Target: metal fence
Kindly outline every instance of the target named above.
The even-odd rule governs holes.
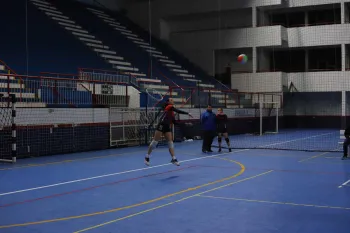
[[[79,71],[79,79],[83,80],[94,81],[110,82],[125,83],[129,83],[138,86],[138,82],[137,81],[132,75],[119,72],[115,71],[109,71],[96,69],[80,68]]]
[[[261,102],[267,102],[280,103],[279,107],[281,107],[283,103],[283,97],[282,93],[278,92],[274,93],[258,93],[238,92],[231,90],[221,90],[209,88],[195,87],[170,87],[168,93],[169,93],[168,97],[171,97],[178,106],[189,108],[202,108],[210,105],[214,107],[229,108],[252,108],[256,107],[255,105]]]
[[[128,93],[128,83],[120,82],[96,81],[66,78],[30,76],[26,76],[11,74],[1,74],[0,85],[0,93],[13,94],[17,97],[17,107],[97,107],[110,106],[127,107],[130,100],[130,93]]]

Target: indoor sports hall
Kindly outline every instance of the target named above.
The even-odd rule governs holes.
[[[134,1],[112,0],[8,0],[2,2],[1,22],[3,35],[0,41],[0,233],[146,233],[270,233],[274,232],[293,233],[349,233],[350,223],[350,162],[347,146],[350,142],[350,60],[350,1],[344,0],[250,0],[140,0]]]

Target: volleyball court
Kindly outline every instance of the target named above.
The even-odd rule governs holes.
[[[212,232],[255,232],[269,232],[277,229],[282,232],[308,231],[311,222],[313,231],[325,232],[337,226],[337,232],[347,232],[347,219],[350,203],[348,197],[350,190],[348,184],[348,161],[340,161],[339,129],[311,129],[283,128],[283,114],[281,102],[265,101],[257,101],[249,108],[223,108],[229,119],[228,127],[233,151],[229,152],[225,147],[221,153],[216,151],[217,139],[214,140],[212,153],[202,153],[201,148],[199,115],[206,110],[206,104],[196,103],[192,98],[194,91],[188,91],[188,96],[178,96],[178,105],[194,105],[198,108],[188,106],[180,108],[190,112],[194,115],[193,119],[176,116],[180,122],[192,122],[192,126],[174,128],[175,150],[180,166],[176,167],[171,164],[167,144],[160,145],[152,154],[150,167],[144,166],[143,161],[157,121],[157,115],[162,102],[167,96],[154,89],[144,91],[149,99],[149,107],[136,109],[110,108],[109,113],[112,148],[107,150],[24,159],[19,159],[16,164],[1,164],[0,210],[3,214],[0,220],[0,232],[120,232]],[[236,93],[242,101],[257,100],[259,95],[252,93]],[[199,99],[212,99],[212,93],[200,89]],[[209,103],[216,106],[221,101]]]

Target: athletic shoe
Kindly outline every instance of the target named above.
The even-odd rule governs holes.
[[[180,166],[180,165],[177,159],[172,159],[171,162],[172,163],[175,165]]]
[[[342,158],[342,160],[344,160],[348,158],[347,155],[344,155]]]
[[[144,161],[147,166],[151,165],[150,164],[150,158],[145,157],[145,161]]]
[[[229,152],[232,152],[232,149],[230,147]]]
[[[221,152],[222,151],[220,147],[218,151],[219,152]]]

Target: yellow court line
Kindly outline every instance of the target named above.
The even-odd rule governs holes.
[[[212,196],[200,195],[200,197],[218,199],[228,200],[239,201],[251,202],[262,203],[272,204],[287,205],[298,206],[309,207],[322,208],[335,209],[350,210],[350,207],[346,207],[330,206],[325,206],[327,205],[321,206],[323,205],[305,204],[298,203],[284,202],[273,201],[259,200],[250,199],[238,198],[231,198]]]
[[[323,152],[323,153],[315,155],[316,156],[309,157],[298,161],[298,162],[302,162],[317,158],[329,153],[331,152]]]
[[[256,178],[260,176],[265,175],[272,172],[274,170],[271,170],[266,172],[257,175],[242,179],[228,184],[224,185],[205,191],[189,196],[183,198],[178,200],[161,205],[148,209],[120,218],[107,222],[97,225],[87,228],[74,232],[75,233],[79,233],[87,231],[101,227],[105,226],[109,224],[117,222],[136,216],[152,211],[158,209],[175,204],[186,200],[195,197],[199,196],[203,194],[217,190],[226,187],[239,183]]]
[[[119,211],[141,206],[148,204],[174,196],[184,193],[196,190],[207,186],[212,185],[226,181],[234,178],[239,176],[244,173],[245,169],[244,165],[238,162],[233,160],[228,160],[231,162],[238,164],[241,168],[239,172],[234,175],[201,185],[190,188],[173,193],[166,195],[153,199],[143,202],[127,206],[112,209],[103,211],[90,213],[81,215],[71,216],[59,218],[45,220],[32,222],[21,223],[17,224],[5,225],[0,226],[0,229],[16,227],[20,227],[32,225],[36,225],[40,224],[56,222],[82,218],[88,217],[105,214]]]

